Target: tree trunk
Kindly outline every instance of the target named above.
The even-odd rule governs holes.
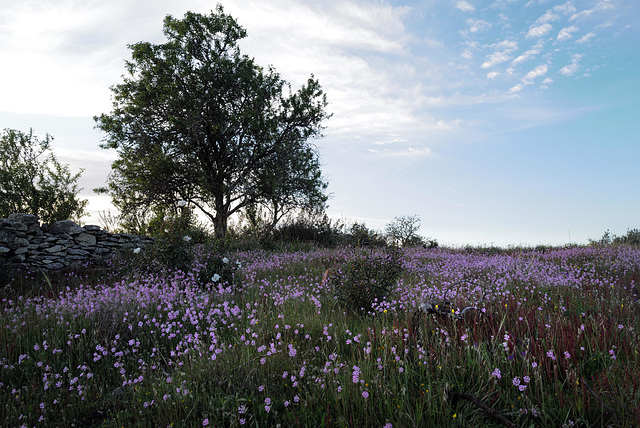
[[[226,235],[227,227],[227,218],[219,212],[218,212],[215,219],[215,237],[218,239],[224,239]]]

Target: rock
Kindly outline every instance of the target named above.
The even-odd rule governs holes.
[[[18,247],[25,247],[29,246],[29,242],[28,240],[24,238],[20,238],[16,237],[13,242],[14,245]]]
[[[75,242],[81,245],[82,246],[95,246],[97,242],[96,237],[90,234],[86,233],[81,233],[75,238]]]
[[[84,232],[84,229],[76,224],[76,223],[70,220],[62,220],[54,223],[51,227],[58,228],[64,233],[71,235],[76,235]]]
[[[6,219],[0,218],[0,256],[5,256],[10,262],[10,266],[18,268],[33,268],[60,269],[74,264],[88,262],[95,263],[101,260],[107,260],[112,255],[126,248],[147,247],[153,244],[154,240],[148,237],[128,234],[112,234],[95,225],[89,225],[81,227],[71,220],[58,221],[50,225],[40,225],[38,217],[25,214],[13,214]]]
[[[22,223],[28,226],[29,225],[34,223],[38,223],[39,225],[39,219],[37,216],[28,214],[20,213],[13,213],[15,214],[10,214],[7,219],[11,221]]]
[[[90,254],[90,252],[84,250],[78,249],[68,249],[67,252],[67,254],[75,256],[86,256]]]

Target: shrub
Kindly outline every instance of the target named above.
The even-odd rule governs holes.
[[[388,296],[396,283],[402,269],[401,252],[396,248],[391,247],[381,252],[375,252],[370,250],[356,249],[353,257],[349,257],[347,262],[336,272],[329,279],[338,300],[349,309],[361,314],[366,314],[372,311],[376,302],[380,302]]]
[[[640,229],[628,229],[626,236],[616,237],[614,238],[613,242],[619,244],[640,245]]]
[[[215,243],[204,246],[199,250],[200,255],[194,263],[194,270],[197,276],[199,282],[203,288],[212,288],[217,289],[220,287],[237,291],[237,286],[239,283],[237,275],[238,271],[241,266],[239,262],[235,262],[227,257],[226,252],[226,244],[222,241],[216,241]]]
[[[312,242],[321,247],[333,247],[338,243],[343,225],[337,221],[332,222],[325,213],[303,213],[295,219],[290,219],[276,229],[273,233],[273,238],[275,242],[287,244],[305,242]]]
[[[358,246],[362,246],[383,247],[387,245],[385,238],[374,231],[366,227],[365,223],[354,222],[350,227],[346,235],[346,239],[348,243]]]

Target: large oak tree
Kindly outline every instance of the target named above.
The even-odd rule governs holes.
[[[327,101],[319,83],[313,76],[295,93],[272,67],[265,69],[240,52],[238,41],[246,36],[246,31],[218,5],[216,12],[206,15],[187,12],[182,20],[167,16],[164,20],[165,43],[155,45],[144,41],[129,46],[132,59],[126,62],[127,73],[123,82],[112,87],[113,107],[111,113],[94,117],[98,128],[107,133],[101,148],[118,150],[118,159],[113,162],[107,190],[124,215],[134,214],[158,208],[175,206],[176,201],[185,200],[202,211],[214,224],[216,237],[224,237],[228,219],[233,214],[251,205],[261,204],[270,209],[273,225],[292,208],[324,206],[326,184],[321,177],[317,150],[310,140],[321,135],[322,123],[329,116],[326,112]]]

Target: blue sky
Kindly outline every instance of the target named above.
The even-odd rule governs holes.
[[[640,225],[640,167],[640,13],[636,1],[606,0],[562,1],[540,0],[309,1],[287,0],[229,0],[221,3],[249,32],[240,47],[263,66],[272,65],[296,88],[313,73],[326,91],[333,116],[326,124],[325,137],[317,142],[331,194],[328,211],[332,217],[364,222],[380,231],[394,216],[419,214],[422,220],[421,233],[448,245],[523,245],[581,243],[600,237],[607,228],[619,236]],[[86,223],[98,223],[97,212],[109,208],[109,199],[90,192],[105,182],[114,154],[97,147],[103,137],[94,127],[93,116],[111,110],[109,86],[120,82],[129,53],[125,45],[139,41],[162,43],[162,18],[168,13],[180,18],[188,10],[207,14],[216,4],[209,1],[50,0],[0,1],[0,94],[0,127],[53,135],[57,157],[75,170],[85,168],[81,181],[91,214]]]

